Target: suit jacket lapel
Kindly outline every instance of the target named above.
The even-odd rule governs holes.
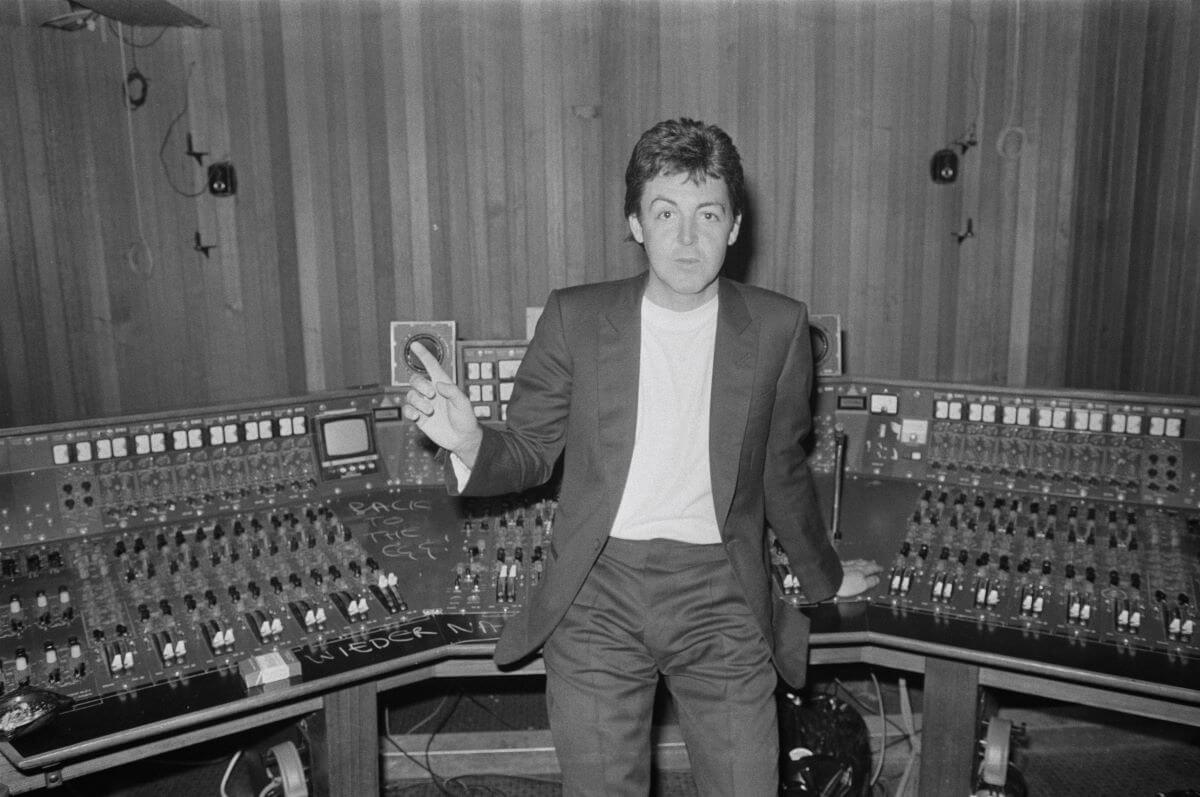
[[[598,331],[597,347],[598,383],[600,392],[597,433],[601,458],[610,493],[616,495],[611,509],[614,516],[628,473],[636,434],[640,356],[641,301],[646,280],[644,276],[623,282],[618,301],[607,311]]]
[[[710,404],[709,453],[714,505],[718,524],[723,528],[730,508],[737,480],[742,444],[747,423],[757,356],[757,325],[753,324],[744,300],[734,284],[722,277],[719,288],[719,309]]]

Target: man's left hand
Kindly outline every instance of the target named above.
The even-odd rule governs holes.
[[[855,596],[874,588],[879,582],[879,574],[883,568],[875,562],[861,559],[842,561],[843,573],[843,579],[836,596],[843,599]]]

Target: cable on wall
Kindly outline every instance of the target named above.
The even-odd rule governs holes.
[[[960,138],[951,145],[959,148],[964,155],[971,146],[977,145],[977,132],[979,125],[979,117],[982,111],[982,89],[978,76],[976,58],[976,45],[978,38],[978,31],[976,23],[969,15],[958,12],[954,12],[951,16],[967,23],[969,31],[967,50],[968,76],[972,100],[972,106],[967,116],[968,124],[967,129]]]
[[[155,271],[155,263],[153,253],[147,245],[144,232],[143,214],[138,177],[137,161],[133,130],[132,114],[135,108],[127,101],[125,107],[127,134],[130,156],[130,166],[133,188],[138,237],[126,251],[126,262],[132,272],[148,277]],[[118,34],[118,45],[120,52],[122,81],[128,75],[124,46]],[[139,264],[139,252],[144,260],[144,266]],[[118,33],[121,29],[121,23],[118,23]]]
[[[176,125],[189,112],[189,89],[195,62],[189,63],[186,75],[183,106],[171,121],[164,135],[159,148],[158,157],[168,184],[177,194],[187,198],[195,198],[204,194],[207,188],[203,183],[193,191],[179,186],[175,183],[165,157],[165,153]],[[209,153],[195,151],[193,145],[190,134],[188,134],[187,141],[188,145],[186,154],[194,158],[199,166],[203,166],[203,157]]]
[[[1015,0],[1014,5],[1015,28],[1014,33],[1014,42],[1011,65],[1009,101],[1004,126],[998,134],[995,145],[998,153],[1005,158],[1016,158],[1020,156],[1026,136],[1025,130],[1014,122],[1019,88],[1021,37],[1021,0]]]

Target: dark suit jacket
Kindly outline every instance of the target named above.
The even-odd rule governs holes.
[[[564,448],[563,474],[546,575],[522,612],[507,623],[494,655],[499,665],[515,663],[540,647],[569,607],[610,533],[630,465],[636,426],[640,353],[640,308],[647,274],[638,277],[559,290],[550,294],[515,381],[505,429],[485,427],[482,445],[463,495],[493,495],[525,489],[545,482]],[[810,431],[811,349],[805,305],[781,295],[721,278],[711,400],[710,456],[713,496],[723,543],[744,595],[773,649],[775,665],[788,684],[803,685],[807,658],[808,619],[773,594],[764,524],[768,522],[781,542],[809,599],[829,598],[841,583],[842,571],[820,515],[802,442]]]

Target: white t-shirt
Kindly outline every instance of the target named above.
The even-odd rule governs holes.
[[[709,432],[713,360],[718,316],[718,298],[714,297],[700,307],[683,313],[665,309],[643,297],[641,311],[641,338],[637,424],[631,466],[610,536],[638,540],[663,538],[693,543],[721,542],[713,501],[709,455]]]

